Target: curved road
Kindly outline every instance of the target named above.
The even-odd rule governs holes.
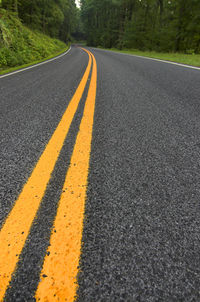
[[[84,49],[74,46],[67,54],[55,60],[28,70],[5,77],[0,77],[0,212],[0,301],[75,301],[75,292],[78,302],[109,301],[136,301],[140,302],[153,301],[200,301],[200,112],[200,70],[144,58],[90,48]]]

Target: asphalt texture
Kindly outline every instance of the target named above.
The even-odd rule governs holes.
[[[200,118],[200,71],[188,68],[102,50],[88,48],[96,57],[98,72],[97,93],[89,176],[78,284],[77,301],[81,302],[162,301],[200,301]],[[73,47],[69,53],[53,62],[4,78],[0,79],[0,214],[0,225],[4,222],[18,196],[55,129],[80,81],[88,62],[88,55],[77,47]],[[57,205],[82,115],[86,92],[85,92],[60,155],[37,216],[33,224],[17,268],[5,297],[5,301],[34,301],[34,294],[39,281],[42,262],[48,246],[51,229],[56,213]]]

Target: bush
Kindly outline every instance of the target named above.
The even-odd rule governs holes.
[[[60,51],[66,47],[65,43],[62,42],[56,39],[53,39],[37,31],[33,31],[30,29],[22,25],[22,24],[15,14],[2,9],[0,9],[0,17],[1,15],[0,24],[0,69],[4,68],[13,67],[21,65],[42,59],[44,59],[48,56]]]

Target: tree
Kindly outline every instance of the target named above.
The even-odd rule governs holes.
[[[200,0],[100,0],[81,0],[81,14],[87,39],[88,45],[98,45],[106,47],[116,47],[121,48],[123,47],[162,51],[189,51],[200,52]]]
[[[17,13],[18,11],[18,0],[3,0],[0,2],[2,2],[1,4],[3,8],[10,10],[11,10]]]

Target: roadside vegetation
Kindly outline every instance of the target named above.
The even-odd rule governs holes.
[[[25,64],[32,62],[41,60],[59,52],[60,51],[66,49],[66,44],[63,42],[56,39],[51,38],[37,31],[33,31],[25,26],[23,26],[19,19],[12,13],[2,9],[0,9],[0,17],[1,15],[0,24],[0,71],[7,68]]]
[[[82,5],[81,10],[82,22],[83,22],[87,40],[87,45],[106,48],[114,48],[120,50],[125,50],[132,53],[190,64],[199,66],[200,42],[200,0],[100,0],[81,0]]]
[[[35,63],[54,56],[62,52],[64,52],[72,39],[72,32],[76,32],[79,17],[77,8],[75,4],[75,0],[47,0],[49,1],[41,0],[30,1],[22,0],[0,0],[0,74],[4,73],[8,69],[16,69],[16,66],[23,66],[28,64]]]
[[[151,51],[141,51],[133,49],[126,49],[120,50],[116,48],[112,48],[110,49],[106,49],[109,50],[124,53],[153,58],[170,61],[179,63],[184,64],[191,65],[195,66],[200,67],[200,54],[193,54],[175,53],[166,53]]]

